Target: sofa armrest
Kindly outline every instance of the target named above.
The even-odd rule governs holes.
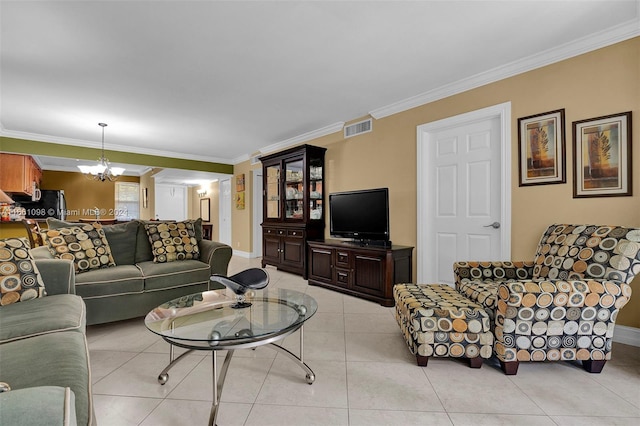
[[[39,247],[33,248],[29,250],[29,251],[31,255],[34,259],[54,259],[54,257],[46,246],[41,246]]]
[[[211,274],[217,274],[225,276],[227,275],[228,265],[232,255],[232,248],[224,243],[217,242],[203,239],[199,242],[200,260],[209,264],[210,268]]]
[[[488,280],[492,281],[525,280],[531,279],[533,275],[534,262],[526,261],[496,261],[492,262],[468,261],[463,262],[455,262],[453,266],[454,272],[454,278],[456,289],[460,292],[460,286],[463,280]]]
[[[610,359],[611,346],[615,322],[619,311],[628,301],[631,295],[631,287],[624,282],[604,280],[588,280],[578,281],[548,280],[544,281],[521,281],[503,282],[499,286],[495,320],[496,354],[501,361],[580,360],[605,360]]]
[[[75,272],[73,263],[69,260],[55,259],[48,259],[36,258],[35,263],[40,273],[48,295],[61,294],[75,294]]]

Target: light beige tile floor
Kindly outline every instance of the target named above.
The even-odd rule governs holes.
[[[318,313],[306,323],[304,331],[305,360],[317,375],[313,386],[305,383],[303,371],[282,355],[266,347],[236,351],[230,366],[222,397],[217,425],[279,425],[601,425],[640,425],[640,348],[615,343],[612,358],[600,375],[586,373],[577,363],[522,363],[517,376],[504,376],[495,360],[490,360],[479,370],[471,369],[462,361],[447,359],[431,359],[427,368],[418,367],[401,337],[392,309],[307,284],[302,278],[269,267],[270,287],[290,288],[306,292],[318,300]],[[94,401],[99,426],[121,426],[206,425],[212,400],[212,363],[209,352],[193,352],[171,369],[169,381],[162,387],[156,377],[168,362],[168,344],[147,330],[142,318],[110,324],[88,327]],[[260,265],[257,261],[233,257],[229,273]],[[297,333],[286,338],[282,346],[297,352],[299,337]]]

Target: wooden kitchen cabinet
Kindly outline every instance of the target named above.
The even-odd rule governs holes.
[[[32,195],[34,185],[39,187],[42,175],[42,171],[33,158],[25,155],[0,153],[0,189],[8,193],[14,193]]]

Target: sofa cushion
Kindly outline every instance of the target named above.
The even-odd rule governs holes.
[[[100,224],[94,223],[77,226],[54,229],[49,229],[42,232],[43,239],[54,257],[62,259],[72,260],[74,263],[76,274],[78,274],[96,269],[115,266],[110,247]]]
[[[580,225],[554,224],[547,228],[539,243],[534,260],[535,265],[533,278],[571,280],[588,278],[614,280],[629,283],[640,270],[640,229],[612,226]]]
[[[69,387],[75,395],[76,418],[79,425],[89,425],[93,416],[93,410],[91,394],[91,380],[88,349],[85,334],[70,331],[39,335],[31,338],[18,340],[0,345],[0,370],[2,374],[2,381],[9,383],[13,390],[11,391],[40,386],[48,386]]]
[[[136,246],[139,221],[129,221],[131,222],[119,223],[112,225],[103,225],[102,228],[110,246],[113,258],[116,265],[133,265],[135,262]],[[52,218],[47,218],[47,224],[49,229],[56,229],[74,226],[81,226],[85,223],[74,223]]]
[[[88,298],[108,296],[135,293],[141,293],[144,288],[144,279],[141,271],[136,265],[122,265],[111,268],[95,270],[82,274],[76,276],[76,293],[84,298]]]
[[[0,305],[4,306],[18,302],[42,297],[46,294],[44,285],[35,263],[29,253],[30,246],[26,239],[22,238],[0,240]]]
[[[184,221],[182,222],[169,222],[147,223],[144,225],[153,251],[153,261],[157,263],[171,262],[178,260],[183,260],[198,259],[200,256],[198,242],[195,236],[194,221]]]
[[[116,265],[135,265],[135,260],[137,237],[137,232],[139,224],[135,222],[120,223],[122,224],[107,225],[103,226],[104,233],[111,248],[111,251]]]
[[[75,396],[69,387],[45,386],[39,386],[0,393],[0,424],[7,425],[56,426],[67,426],[76,425]]]
[[[74,330],[84,333],[86,317],[85,306],[80,296],[68,294],[60,294],[34,300],[29,303],[14,304],[0,308],[0,344],[27,337],[63,331]]]
[[[185,261],[165,263],[155,263],[151,261],[138,263],[138,266],[142,271],[145,281],[145,291],[161,290],[167,288],[186,286],[209,281],[210,275],[210,269],[208,264],[195,260],[185,260]]]

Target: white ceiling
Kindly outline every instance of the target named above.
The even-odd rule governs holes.
[[[640,35],[640,1],[611,1],[355,1],[351,2],[293,1],[16,1],[0,0],[0,133],[5,136],[93,147],[99,147],[101,130],[96,123],[108,122],[105,135],[106,149],[235,164],[260,151],[264,152],[317,135],[340,130],[343,123],[369,114],[377,118],[622,40]]]

